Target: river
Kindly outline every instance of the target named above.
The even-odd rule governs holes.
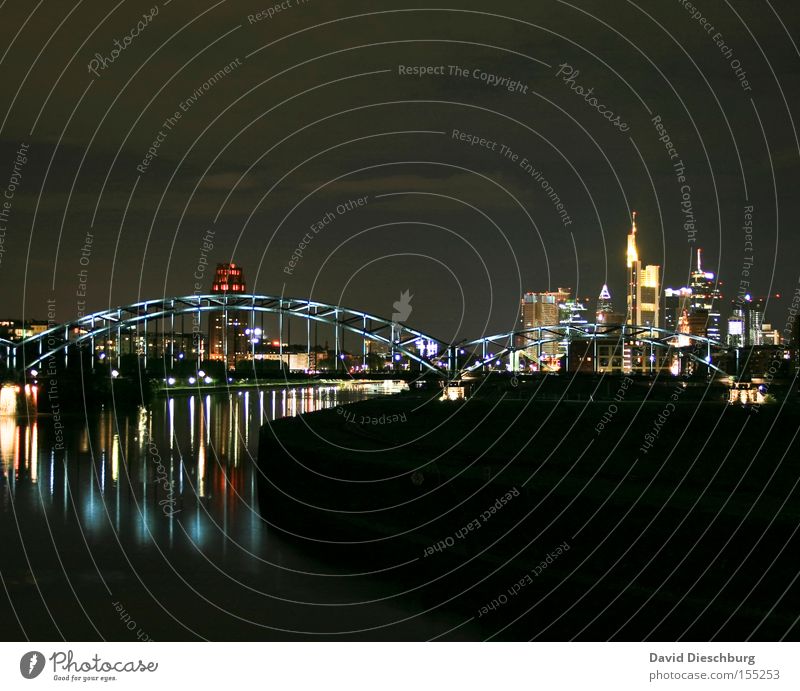
[[[363,385],[275,387],[158,397],[150,406],[126,414],[111,408],[87,413],[78,402],[66,407],[62,430],[56,430],[53,417],[23,414],[6,400],[0,420],[0,538],[3,552],[0,575],[10,601],[0,606],[4,640],[161,640],[428,639],[458,626],[464,617],[434,611],[422,614],[418,602],[400,595],[390,579],[358,573],[325,562],[311,544],[298,544],[268,526],[259,515],[255,460],[261,423],[400,390],[400,382]]]

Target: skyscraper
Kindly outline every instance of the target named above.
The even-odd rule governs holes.
[[[560,318],[560,324],[573,325],[578,326],[588,324],[588,321],[585,316],[586,308],[583,302],[577,299],[570,299],[560,305],[560,309],[561,313]]]
[[[672,332],[676,333],[680,332],[680,324],[685,312],[687,316],[691,308],[692,289],[688,287],[682,287],[677,289],[667,288],[664,291],[664,328]]]
[[[234,263],[226,264],[221,263],[217,265],[214,280],[212,286],[212,293],[246,293],[246,288],[243,271],[241,267]]]
[[[520,319],[522,329],[550,326],[555,326],[560,323],[566,306],[571,296],[571,289],[558,288],[558,291],[530,292],[524,294],[521,300]],[[557,342],[543,344],[541,352],[551,356],[556,355],[559,351],[559,346]],[[518,344],[524,346],[524,341]]]
[[[559,305],[566,305],[571,297],[571,289],[558,288],[558,291],[530,292],[524,294],[521,301],[521,325],[523,329],[559,324],[564,307],[560,309]]]
[[[659,265],[646,265],[643,269],[636,242],[637,229],[636,220],[636,211],[632,215],[632,223],[627,242],[627,259],[626,263],[628,271],[627,323],[642,326],[660,327],[660,303],[661,281]]]
[[[606,284],[604,284],[596,304],[595,321],[597,325],[617,326],[626,323],[626,314],[615,311],[614,308],[611,294]]]
[[[603,284],[601,291],[596,304],[596,312],[595,310],[596,323],[606,323],[608,314],[613,312],[612,298],[609,290],[607,284]]]
[[[639,315],[640,290],[639,283],[641,268],[641,263],[638,256],[638,251],[636,243],[636,212],[634,211],[632,215],[632,224],[630,232],[627,239],[627,259],[626,264],[628,271],[627,306],[628,324],[637,324]]]
[[[692,292],[691,305],[691,313],[697,317],[695,321],[697,326],[693,327],[693,334],[707,337],[715,341],[721,341],[721,331],[720,327],[721,319],[719,308],[722,297],[713,272],[704,271],[702,265],[702,249],[697,249],[697,268],[690,273],[690,285]],[[701,322],[700,317],[705,316],[705,322]]]
[[[639,284],[640,294],[640,303],[639,301],[640,315],[638,324],[659,328],[661,324],[660,319],[660,296],[661,288],[660,265],[648,265],[641,271]]]
[[[728,320],[727,339],[727,344],[738,347],[759,346],[765,344],[764,319],[766,304],[766,298],[753,299],[751,295],[747,294],[734,300],[732,304],[732,313]]]
[[[245,358],[249,354],[248,337],[246,333],[248,313],[240,310],[227,310],[222,312],[214,312],[211,316],[209,323],[209,358],[223,362],[227,368],[233,368],[238,360]],[[233,262],[229,264],[218,264],[212,286],[212,294],[246,294],[246,285],[242,268]]]
[[[763,330],[766,305],[766,298],[751,299],[747,303],[747,345],[759,346],[764,344],[764,335]]]
[[[727,344],[734,347],[744,347],[746,344],[746,316],[745,309],[742,303],[738,301],[734,301],[731,314],[727,323]]]

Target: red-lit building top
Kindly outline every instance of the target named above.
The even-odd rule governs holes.
[[[216,270],[215,278],[212,287],[212,293],[246,293],[246,286],[242,268],[234,263],[229,264],[218,264]]]

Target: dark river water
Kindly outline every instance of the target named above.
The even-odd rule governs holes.
[[[25,417],[5,396],[0,417],[0,574],[7,599],[0,607],[2,638],[48,640],[319,639],[428,639],[461,625],[464,617],[426,608],[405,596],[389,576],[358,572],[330,563],[310,545],[296,544],[260,519],[255,462],[261,423],[400,390],[397,382],[363,385],[269,388],[157,398],[150,406],[126,414],[110,409],[86,414],[77,400],[64,420],[63,439],[49,416]],[[455,635],[469,636],[468,627],[461,627]]]

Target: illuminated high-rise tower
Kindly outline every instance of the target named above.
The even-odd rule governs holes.
[[[639,259],[636,241],[637,226],[636,225],[636,212],[633,210],[631,229],[627,239],[627,259],[626,263],[628,271],[627,310],[627,322],[630,324],[638,324],[640,296],[641,297],[639,282],[641,270],[641,263]]]
[[[763,330],[766,300],[764,298],[752,299],[747,302],[747,336],[746,341],[747,345],[760,346],[764,344],[764,334]]]
[[[661,286],[660,265],[648,265],[641,271],[639,283],[640,295],[639,310],[640,314],[638,324],[659,328],[660,326],[660,300]]]
[[[235,263],[225,264],[222,263],[217,265],[214,281],[212,285],[212,293],[246,293],[246,287],[242,268]]]
[[[565,313],[569,313],[566,306],[571,298],[571,289],[558,288],[558,291],[536,292],[529,292],[524,294],[521,300],[520,315],[521,325],[523,329],[558,325]],[[549,342],[542,346],[541,351],[544,355],[555,357],[559,351],[559,345],[555,342]],[[521,339],[520,344],[524,344],[528,341]]]
[[[728,319],[727,328],[727,341],[728,345],[739,348],[746,346],[746,326],[747,322],[745,309],[742,303],[734,301],[731,315]]]
[[[692,289],[688,287],[682,287],[677,289],[667,288],[664,291],[664,328],[674,333],[685,333],[679,327],[682,318],[689,313],[691,309]]]
[[[659,265],[648,265],[643,268],[639,255],[636,240],[637,230],[635,210],[632,215],[632,224],[627,243],[628,292],[627,299],[627,323],[641,326],[660,327],[660,308],[661,278]]]
[[[605,315],[613,311],[612,298],[609,290],[607,284],[604,284],[597,301],[595,314],[597,323],[603,323],[607,320]]]
[[[521,300],[520,315],[522,329],[544,326],[557,325],[565,312],[566,308],[560,309],[560,305],[565,305],[571,298],[571,289],[558,288],[558,291],[536,292],[529,292],[524,294]]]
[[[247,313],[240,310],[229,310],[212,314],[209,323],[209,359],[225,362],[225,368],[233,368],[238,360],[248,357],[248,338],[246,332],[248,318]],[[233,263],[228,264],[218,264],[212,286],[212,294],[246,294],[246,286],[242,267]]]
[[[722,296],[716,282],[714,272],[703,271],[702,260],[702,249],[697,249],[697,266],[690,276],[690,285],[692,293],[690,306],[692,314],[697,317],[696,321],[697,325],[692,332],[717,341],[721,341],[721,327],[720,304]]]

